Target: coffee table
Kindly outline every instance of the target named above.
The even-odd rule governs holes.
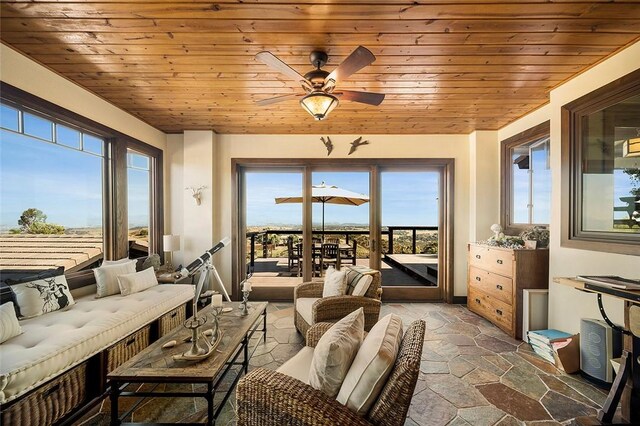
[[[207,399],[207,425],[213,425],[243,373],[247,374],[250,356],[250,339],[256,333],[263,333],[266,341],[266,302],[253,302],[249,304],[249,314],[241,317],[240,302],[230,302],[223,305],[234,309],[219,316],[219,325],[224,334],[215,354],[202,361],[196,362],[173,361],[173,355],[182,354],[190,348],[191,331],[182,326],[177,327],[107,375],[110,381],[111,425],[122,425],[121,419],[127,417],[146,397],[201,397]],[[124,391],[129,383],[163,384],[170,383],[206,384],[206,391],[196,392],[157,392],[154,387],[151,391]],[[118,404],[121,397],[136,397],[140,400],[120,417],[118,413]],[[211,329],[211,306],[198,311],[199,318],[206,314],[209,320],[201,330]],[[177,345],[172,348],[164,349],[163,344],[176,339]],[[222,401],[216,406],[213,399],[217,393],[223,395]]]

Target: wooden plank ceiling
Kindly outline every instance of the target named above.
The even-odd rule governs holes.
[[[291,0],[151,1],[3,1],[1,7],[1,40],[165,132],[178,132],[188,129],[211,129],[219,133],[458,133],[499,128],[548,101],[548,90],[638,38],[640,31],[640,3],[633,1],[582,2],[574,0],[496,0],[491,3],[479,0],[433,0],[428,2],[400,0],[332,0],[299,2]],[[387,97],[379,108],[343,101],[326,120],[317,123],[293,100],[265,107],[255,106],[254,100],[302,92],[301,86],[254,59],[256,52],[270,50],[302,74],[312,69],[307,57],[313,49],[324,50],[330,55],[326,70],[331,70],[360,44],[374,52],[378,60],[337,86],[343,89],[383,92]]]

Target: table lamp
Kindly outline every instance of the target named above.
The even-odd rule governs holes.
[[[173,257],[172,252],[180,250],[180,235],[163,235],[163,247],[165,254],[165,263],[164,268],[168,271],[173,271],[174,267],[172,264]]]

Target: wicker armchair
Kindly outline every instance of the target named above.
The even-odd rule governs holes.
[[[404,425],[419,373],[425,327],[425,321],[419,320],[412,323],[406,331],[394,366],[380,395],[366,416],[360,417],[334,399],[302,382],[279,372],[258,368],[240,380],[236,392],[239,426],[268,426],[293,425],[297,426],[344,425],[371,425],[400,426]],[[320,337],[332,324],[320,323],[310,328],[306,345],[315,347]]]
[[[326,297],[322,297],[324,283],[315,281],[300,284],[294,290],[294,323],[297,330],[305,337],[311,325],[321,322],[336,322],[360,307],[364,309],[365,323],[365,330],[369,331],[378,320],[381,306],[381,274],[376,270],[373,274],[373,280],[365,296],[354,296],[350,295]],[[311,313],[306,315],[308,320],[299,310],[308,308],[311,303]]]

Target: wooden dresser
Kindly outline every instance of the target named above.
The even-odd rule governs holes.
[[[549,255],[548,249],[510,249],[485,246],[471,243],[468,247],[468,298],[467,303],[470,310],[484,317],[513,337],[522,339],[522,317],[523,289],[531,288],[548,289],[549,275],[548,259]]]

